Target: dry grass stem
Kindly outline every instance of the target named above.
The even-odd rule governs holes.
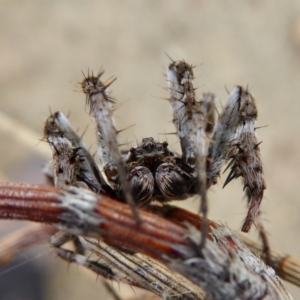
[[[197,215],[172,207],[165,211],[165,216],[173,221],[167,220],[154,214],[156,206],[151,213],[140,210],[141,225],[136,224],[133,218],[132,212],[126,204],[119,203],[111,199],[77,188],[69,188],[64,190],[51,187],[6,183],[2,183],[0,191],[0,218],[6,218],[23,219],[52,224],[70,234],[100,238],[109,245],[127,252],[140,253],[152,257],[183,276],[201,288],[213,299],[235,299],[239,298],[260,299],[292,299],[273,270],[268,267],[248,250],[240,240],[226,227],[210,222],[208,226],[211,240],[207,240],[204,248],[200,247],[201,235],[201,220]],[[179,216],[187,216],[186,217],[176,224]],[[189,222],[191,225],[184,225],[182,220]],[[75,259],[82,263],[82,259],[75,256]]]

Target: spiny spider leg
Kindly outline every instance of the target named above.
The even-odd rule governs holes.
[[[220,175],[221,169],[225,163],[228,155],[229,150],[235,137],[235,133],[239,124],[239,105],[241,97],[241,88],[236,86],[230,94],[227,102],[220,116],[214,129],[213,142],[210,146],[208,153],[208,165],[207,174],[209,181],[209,185],[217,183],[217,179]]]
[[[96,124],[96,133],[98,145],[98,154],[106,176],[113,188],[119,192],[118,196],[121,200],[123,195],[126,201],[131,207],[136,221],[139,222],[139,217],[135,206],[135,202],[132,196],[130,185],[127,179],[126,169],[125,169],[121,154],[120,154],[117,141],[117,131],[116,131],[112,114],[112,105],[117,101],[108,95],[107,89],[117,78],[112,78],[105,83],[101,82],[100,78],[103,73],[102,71],[96,76],[89,76],[85,78],[82,83],[82,89],[86,96],[86,101],[89,106],[91,114]]]
[[[47,118],[44,129],[45,138],[49,143],[53,153],[53,161],[55,186],[60,187],[67,185],[78,186],[78,181],[83,182],[94,192],[103,194],[115,198],[111,188],[106,183],[93,158],[85,146],[81,139],[73,129],[67,118],[60,112],[56,112]]]
[[[237,85],[233,90],[230,95],[227,103],[222,114],[219,119],[214,131],[213,142],[209,150],[209,163],[207,175],[211,184],[215,184],[220,173],[220,171],[224,163],[229,160],[230,172],[224,184],[225,187],[231,180],[239,177],[243,177],[244,189],[248,189],[249,201],[249,206],[248,213],[242,227],[242,231],[248,232],[258,213],[260,204],[262,200],[264,191],[266,187],[259,147],[256,136],[256,129],[255,124],[257,117],[257,110],[255,100],[249,91]]]
[[[81,237],[75,236],[65,232],[59,232],[51,237],[50,242],[51,245],[58,256],[69,263],[76,263],[77,265],[81,265],[92,271],[103,278],[110,280],[114,280],[118,282],[121,280],[117,275],[107,264],[101,263],[98,261],[100,258],[94,261],[85,256],[86,249],[85,248],[85,240]],[[70,241],[72,241],[75,246],[75,251],[69,250],[62,248],[63,245]],[[109,292],[115,295],[117,295],[116,291],[111,287],[108,288]],[[125,282],[130,284],[129,279]]]
[[[259,210],[256,216],[255,221],[255,226],[258,232],[262,245],[262,256],[265,262],[268,266],[272,266],[271,250],[268,236],[264,224],[261,210]],[[251,200],[251,192],[247,187],[245,190],[248,205],[250,204]]]
[[[53,156],[52,161],[54,180],[54,186],[62,188],[66,186],[78,186],[78,179],[80,171],[80,157],[78,153],[78,148],[73,148],[71,141],[67,139],[64,135],[64,131],[59,125],[56,121],[55,116],[51,115],[45,122],[44,130],[44,134],[45,138],[48,142],[52,151]]]
[[[204,246],[205,239],[207,234],[206,224],[207,212],[207,192],[206,183],[207,179],[206,172],[206,160],[208,144],[208,139],[205,131],[207,124],[207,119],[200,103],[196,99],[195,88],[194,90],[193,83],[194,75],[192,66],[183,61],[173,62],[169,65],[167,75],[169,92],[170,96],[169,101],[171,105],[173,113],[173,121],[179,137],[182,151],[183,161],[186,166],[188,166],[191,172],[196,172],[195,188],[197,193],[201,196],[201,205],[200,209],[203,215],[202,239],[201,246]]]
[[[215,122],[215,94],[214,94],[210,92],[206,92],[208,93],[203,93],[200,98],[200,103],[201,109],[205,116],[206,125],[205,127],[205,131],[208,137],[211,138],[214,130]]]
[[[263,254],[265,261],[265,263],[269,266],[273,265],[272,264],[272,258],[270,245],[269,240],[264,224],[261,211],[259,210],[256,217],[255,222],[256,227],[258,231],[263,247]]]

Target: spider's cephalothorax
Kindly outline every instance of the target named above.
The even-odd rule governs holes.
[[[198,100],[193,85],[194,74],[192,66],[183,61],[172,61],[167,70],[169,97],[173,115],[173,121],[181,146],[182,156],[169,150],[167,142],[157,142],[152,137],[144,138],[140,144],[121,154],[118,146],[116,129],[112,114],[115,101],[107,92],[107,88],[116,78],[112,78],[104,82],[100,81],[103,71],[98,75],[85,77],[82,83],[82,89],[85,94],[90,113],[95,123],[99,158],[108,184],[104,179],[89,153],[65,117],[59,112],[54,114],[46,121],[45,134],[52,147],[54,159],[54,172],[55,184],[59,186],[84,182],[85,186],[94,191],[128,203],[134,207],[144,205],[154,200],[165,201],[185,199],[190,196],[196,194],[200,195],[202,202],[201,211],[205,218],[207,210],[206,192],[209,187],[217,182],[222,167],[229,162],[228,166],[231,170],[224,185],[238,177],[242,177],[249,196],[249,211],[242,230],[248,231],[257,214],[265,186],[262,165],[255,130],[255,123],[257,115],[255,100],[248,90],[238,86],[233,89],[215,127],[214,124],[214,93],[204,93]]]

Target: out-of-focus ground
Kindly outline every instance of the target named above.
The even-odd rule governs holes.
[[[21,128],[37,133],[32,138],[18,129],[12,133],[4,130],[4,119],[0,119],[0,179],[42,183],[41,167],[50,157],[50,152],[42,153],[47,145],[36,138],[43,138],[43,123],[49,112],[59,110],[70,115],[71,123],[82,132],[90,124],[84,137],[85,142],[95,151],[93,127],[85,110],[85,98],[77,83],[83,79],[81,71],[87,72],[88,68],[97,72],[102,66],[106,71],[104,79],[116,74],[118,80],[112,85],[112,95],[125,104],[115,112],[117,128],[121,129],[135,123],[135,126],[120,134],[120,143],[132,142],[132,146],[143,137],[166,138],[161,133],[174,131],[169,104],[152,96],[166,97],[165,67],[169,62],[165,51],[174,59],[183,59],[198,66],[196,70],[198,92],[213,91],[218,95],[217,106],[220,110],[227,98],[225,86],[230,90],[237,84],[250,87],[256,98],[259,111],[258,126],[269,126],[258,131],[267,182],[267,188],[262,207],[272,247],[300,258],[300,183],[299,179],[300,159],[300,2],[296,0],[287,2],[255,1],[124,1],[109,0],[105,1],[36,1],[4,1],[0,3],[0,111],[22,124]],[[42,248],[39,268],[51,267],[46,279],[50,284],[46,290],[44,299],[104,299],[103,288],[94,275],[89,276],[79,267],[68,268],[67,264],[54,257],[47,248]],[[222,190],[223,176],[219,186],[212,188],[209,194],[209,218],[227,223],[233,229],[239,229],[246,212],[246,203],[243,199],[242,186],[238,180]],[[2,221],[0,234],[21,225]],[[171,148],[179,150],[179,145],[174,136],[166,136]],[[300,298],[300,289],[287,285],[295,299]],[[181,204],[196,210],[199,201],[193,200]],[[118,290],[124,298],[132,290],[122,287]],[[253,227],[252,236],[257,237]]]

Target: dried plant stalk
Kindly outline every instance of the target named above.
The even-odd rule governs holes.
[[[132,285],[150,291],[164,299],[191,299],[204,299],[205,293],[198,287],[177,273],[171,271],[164,266],[156,261],[146,256],[139,253],[126,253],[113,248],[102,242],[89,238],[84,241],[85,248],[95,254],[97,259],[97,263],[104,261],[111,270],[115,277],[111,279]],[[93,271],[97,273],[94,267]]]
[[[270,259],[272,268],[276,271],[277,275],[283,279],[299,287],[300,287],[300,260],[290,255],[281,253],[273,249],[270,249]],[[238,234],[239,237],[250,250],[250,251],[260,257],[264,257],[264,246],[250,239],[246,235]]]
[[[2,265],[11,261],[19,251],[33,247],[38,244],[43,243],[49,240],[50,236],[57,232],[57,228],[50,226],[42,226],[38,224],[32,224],[28,226],[10,234],[6,237],[2,238],[0,242],[0,264]],[[275,270],[277,275],[288,282],[300,287],[300,263],[299,259],[287,254],[280,253],[274,249],[270,249],[270,266]],[[168,218],[174,222],[189,222],[197,227],[201,225],[201,218],[191,213],[180,208],[178,208],[167,206],[163,209],[160,207],[152,206],[147,209],[154,212],[157,214],[161,214],[164,218]],[[245,235],[237,232],[239,238],[249,249],[253,254],[260,258],[264,258],[264,246],[261,244],[249,238]],[[218,226],[213,224],[212,222],[210,226]]]
[[[70,233],[84,236],[99,237],[107,244],[147,255],[163,263],[200,287],[213,299],[291,299],[273,270],[265,266],[263,262],[253,255],[228,228],[210,223],[209,228],[212,241],[207,241],[204,247],[200,247],[201,234],[197,228],[191,225],[187,228],[176,224],[149,212],[139,211],[142,223],[139,225],[134,221],[131,209],[127,205],[116,202],[109,198],[76,188],[70,188],[65,190],[49,187],[6,183],[0,185],[0,218],[6,218],[23,219],[51,223],[57,227]]]

